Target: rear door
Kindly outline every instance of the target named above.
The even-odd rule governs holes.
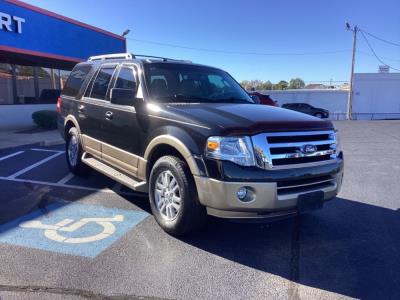
[[[140,150],[140,138],[144,130],[138,121],[135,107],[130,105],[120,105],[107,102],[105,113],[105,117],[103,120],[103,126],[102,141],[104,142],[102,146],[102,159],[107,162],[135,176],[137,169],[139,148]],[[137,74],[137,67],[133,64],[122,64],[115,73],[114,79],[110,86],[121,89],[131,89],[137,92],[138,96],[142,98],[142,93]],[[138,86],[137,90],[134,86]]]
[[[109,102],[108,95],[110,83],[117,66],[117,64],[103,64],[94,75],[86,90],[81,104],[78,108],[79,111],[80,121],[85,126],[82,130],[83,136],[83,142],[87,151],[101,159],[101,144],[104,139],[104,132],[103,123],[106,111],[106,106]]]

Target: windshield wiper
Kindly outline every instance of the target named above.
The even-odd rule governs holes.
[[[216,102],[221,101],[221,102],[236,103],[245,103],[249,104],[253,103],[245,99],[234,97],[230,97],[228,98],[222,98],[215,100]]]
[[[194,95],[182,94],[175,94],[174,97],[175,99],[180,100],[192,100],[205,101],[210,102],[213,100],[211,99],[205,98]]]

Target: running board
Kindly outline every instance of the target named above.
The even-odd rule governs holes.
[[[146,193],[148,192],[147,185],[146,181],[137,181],[130,177],[122,173],[116,169],[104,163],[93,157],[87,157],[86,152],[82,157],[82,162],[94,169],[105,175],[130,188],[136,191]]]

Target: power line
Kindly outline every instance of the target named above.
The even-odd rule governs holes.
[[[400,69],[395,68],[391,66],[386,63],[377,55],[375,51],[366,37],[364,33],[364,31],[359,29],[363,37],[371,51],[377,60],[384,65],[394,70],[399,71],[400,71]]]
[[[126,38],[129,40],[144,43],[157,45],[162,46],[177,48],[189,50],[208,52],[221,53],[227,54],[242,55],[270,56],[304,56],[321,55],[325,55],[341,53],[347,52],[350,50],[323,51],[321,52],[309,52],[287,53],[282,52],[272,53],[256,52],[236,51],[216,49],[204,48],[200,48],[187,46],[168,43],[163,43],[154,41],[138,39],[134,38]]]
[[[373,57],[375,57],[374,55],[361,50],[356,50],[357,53]],[[400,59],[397,59],[385,57],[381,56],[382,59],[393,61],[398,62],[400,62]]]
[[[399,47],[400,47],[400,44],[398,43],[392,42],[385,39],[379,37],[362,29],[359,30],[361,30],[366,34],[376,39],[386,43],[389,44]]]

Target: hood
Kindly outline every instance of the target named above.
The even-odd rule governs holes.
[[[219,130],[220,134],[227,135],[250,135],[263,132],[288,131],[332,130],[333,126],[331,122],[317,118],[298,112],[277,107],[263,105],[247,104],[192,104],[180,103],[178,104],[166,104],[165,110],[178,118],[180,117],[186,120],[190,120],[198,124]]]

